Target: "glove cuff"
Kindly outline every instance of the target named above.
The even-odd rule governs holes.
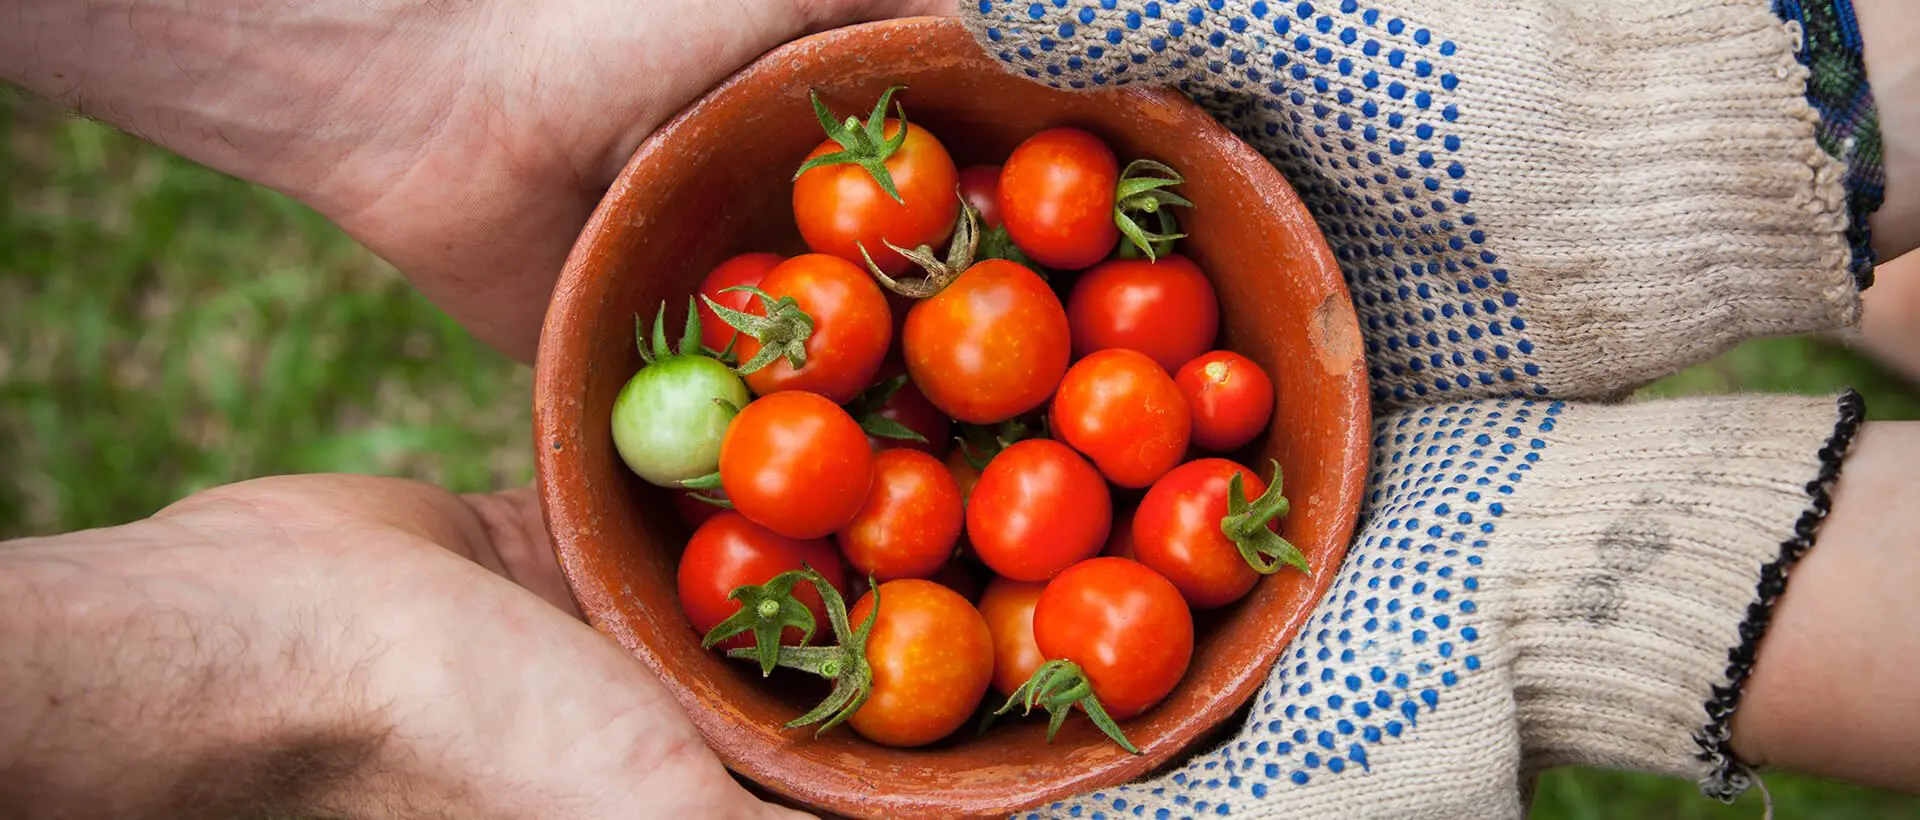
[[[1505,557],[1509,624],[1518,720],[1530,768],[1582,764],[1693,777],[1706,795],[1729,801],[1751,784],[1751,773],[1730,749],[1728,725],[1790,569],[1808,549],[1828,509],[1828,494],[1864,414],[1860,397],[1851,392],[1834,399],[1762,397],[1661,402],[1613,407],[1569,407],[1560,420],[1568,429],[1530,478],[1527,509],[1503,516],[1501,539],[1518,554]]]

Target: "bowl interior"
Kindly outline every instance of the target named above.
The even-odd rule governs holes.
[[[791,799],[843,814],[865,816],[1001,814],[1140,776],[1200,741],[1248,699],[1332,579],[1359,509],[1368,413],[1357,325],[1336,266],[1308,212],[1273,168],[1178,93],[1129,87],[1095,92],[1056,91],[1011,75],[982,55],[957,21],[917,19],[843,28],[782,46],[716,89],[643,145],[595,214],[570,259],[548,314],[537,373],[536,422],[540,486],[549,528],[573,592],[592,624],[630,649],[661,677],[730,768]],[[802,250],[790,212],[792,170],[822,137],[806,95],[815,88],[838,115],[861,114],[891,84],[901,84],[907,117],[940,137],[959,163],[1000,162],[1023,137],[1048,126],[1076,125],[1103,136],[1123,159],[1158,158],[1187,174],[1184,252],[1212,276],[1222,303],[1223,345],[1248,355],[1274,375],[1279,395],[1272,430],[1242,455],[1263,474],[1266,457],[1279,460],[1293,508],[1281,532],[1306,552],[1313,577],[1290,571],[1265,579],[1246,600],[1204,618],[1188,677],[1160,706],[1124,727],[1145,754],[1127,755],[1078,718],[1046,744],[1043,721],[1005,720],[981,738],[957,737],[928,748],[896,749],[869,743],[844,727],[815,739],[810,729],[784,732],[778,727],[804,710],[815,687],[784,688],[706,650],[677,608],[675,562],[687,535],[665,493],[627,472],[611,444],[609,414],[616,393],[641,363],[633,342],[634,319],[667,300],[675,322],[705,271],[734,252]]]

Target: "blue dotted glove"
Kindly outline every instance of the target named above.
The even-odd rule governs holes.
[[[1857,142],[1836,143],[1809,95],[1798,19],[1783,22],[1766,0],[1685,0],[1653,6],[1568,0],[1323,2],[964,1],[962,11],[982,47],[1036,82],[1081,89],[1138,81],[1179,87],[1274,162],[1302,195],[1341,261],[1360,317],[1380,417],[1365,521],[1327,598],[1276,666],[1236,736],[1158,778],[1048,806],[1033,816],[1520,816],[1533,773],[1572,762],[1689,776],[1723,799],[1745,788],[1751,776],[1729,752],[1726,727],[1788,569],[1808,547],[1861,413],[1857,396],[1686,401],[1616,406],[1551,401],[1611,398],[1753,336],[1821,331],[1853,324],[1868,276]]]

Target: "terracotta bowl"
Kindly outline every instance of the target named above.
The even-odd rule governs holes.
[[[596,211],[571,254],[548,313],[538,360],[535,420],[539,482],[546,520],[574,595],[592,624],[637,655],[664,681],[728,767],[780,797],[819,810],[861,817],[998,816],[1144,776],[1204,742],[1246,703],[1335,576],[1360,507],[1370,413],[1357,322],[1333,256],[1292,188],[1268,163],[1177,92],[1128,87],[1091,93],[1056,91],[1011,75],[980,52],[959,22],[924,18],[856,26],[812,36],[771,52],[699,100],[642,145]],[[836,113],[866,111],[885,86],[898,83],[909,119],[940,136],[960,164],[1000,161],[1026,134],[1069,123],[1104,136],[1121,158],[1152,157],[1181,169],[1197,207],[1181,216],[1190,235],[1182,250],[1211,274],[1222,303],[1223,345],[1251,356],[1275,376],[1279,394],[1272,430],[1243,453],[1250,465],[1278,458],[1293,507],[1281,531],[1308,555],[1314,574],[1285,573],[1265,579],[1250,596],[1227,610],[1203,615],[1189,675],[1161,705],[1123,727],[1144,753],[1129,755],[1077,718],[1049,746],[1042,721],[1005,721],[980,738],[965,730],[933,747],[900,750],[871,743],[844,727],[815,739],[811,729],[781,731],[819,693],[784,691],[743,664],[703,650],[676,603],[676,560],[688,534],[665,492],[638,479],[619,461],[610,436],[610,410],[619,388],[641,364],[633,341],[634,315],[651,316],[662,300],[682,306],[706,270],[730,254],[755,250],[800,251],[790,211],[791,172],[821,137],[806,91],[816,88]]]

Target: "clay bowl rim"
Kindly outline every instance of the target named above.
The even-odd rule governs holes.
[[[923,26],[962,26],[951,17],[919,17],[858,24],[813,34],[768,51],[686,106],[640,145],[595,208],[570,252],[546,313],[535,366],[534,425],[537,485],[543,516],[567,585],[590,625],[617,641],[651,669],[698,726],[706,704],[691,696],[659,653],[643,641],[619,638],[626,617],[615,607],[596,609],[581,602],[580,583],[592,583],[581,560],[596,549],[571,533],[594,514],[577,482],[555,481],[554,476],[586,476],[587,443],[573,419],[581,415],[579,357],[591,355],[592,318],[605,294],[605,260],[616,258],[612,249],[598,250],[611,234],[618,202],[644,195],[647,160],[719,99],[750,83],[755,74],[775,69],[790,52],[844,38],[877,39]],[[1328,375],[1327,381],[1345,388],[1318,401],[1341,404],[1350,424],[1339,442],[1328,443],[1342,477],[1332,482],[1333,530],[1329,568],[1308,581],[1307,604],[1285,622],[1269,626],[1273,639],[1239,671],[1182,726],[1187,735],[1146,755],[1128,756],[1083,775],[1033,783],[1021,804],[1028,807],[1140,777],[1191,751],[1211,731],[1250,700],[1288,644],[1298,635],[1333,581],[1357,523],[1367,471],[1371,415],[1364,358],[1354,352],[1348,372]],[[1293,186],[1255,150],[1229,132],[1184,95],[1172,89],[1129,86],[1119,90],[1121,96],[1137,95],[1196,112],[1195,127],[1215,131],[1210,142],[1228,154],[1226,160],[1268,180],[1279,208],[1294,210],[1302,225],[1315,225]],[[1346,285],[1330,248],[1316,228],[1300,275],[1319,286],[1318,298],[1339,303],[1334,316],[1320,318],[1334,325],[1330,335],[1355,334],[1345,344],[1357,347],[1358,326]],[[858,796],[826,787],[797,790],[783,781],[778,765],[760,768],[703,730],[713,750],[729,768],[782,797],[811,802],[828,797],[827,810],[858,810]],[[859,50],[846,49],[850,61]]]

